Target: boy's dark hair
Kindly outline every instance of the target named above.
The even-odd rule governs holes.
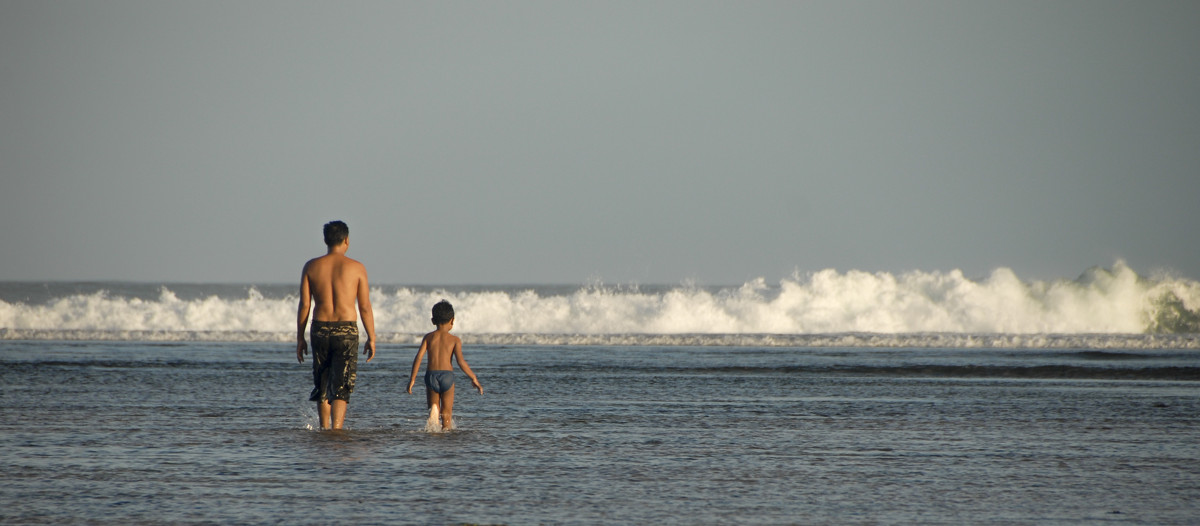
[[[441,325],[447,323],[455,318],[455,314],[453,306],[447,300],[442,300],[433,306],[432,311],[432,322],[436,325]]]
[[[332,247],[340,245],[348,236],[348,226],[343,221],[335,220],[325,224],[323,229],[324,241],[328,247]]]

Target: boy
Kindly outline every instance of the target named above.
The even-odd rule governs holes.
[[[461,339],[449,332],[453,327],[455,316],[454,309],[449,302],[443,300],[432,307],[432,323],[438,328],[423,337],[414,361],[406,393],[411,394],[420,366],[422,357],[428,350],[429,358],[426,369],[425,382],[427,390],[427,408],[431,410],[430,424],[437,424],[437,413],[441,415],[441,429],[448,430],[453,428],[452,416],[454,396],[454,379],[452,367],[452,358],[457,361],[461,369],[482,396],[483,388],[463,357]]]

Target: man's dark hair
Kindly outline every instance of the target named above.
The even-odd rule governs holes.
[[[336,220],[325,224],[323,231],[325,243],[329,247],[333,247],[339,245],[348,238],[348,226],[340,220]]]
[[[435,325],[441,325],[447,323],[455,318],[455,314],[453,306],[447,300],[442,300],[433,306],[432,311],[432,320]]]

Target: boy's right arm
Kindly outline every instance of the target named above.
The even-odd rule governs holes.
[[[406,391],[408,394],[412,394],[412,390],[418,374],[421,360],[427,349],[427,337],[423,337],[420,345],[414,360],[409,382]]]

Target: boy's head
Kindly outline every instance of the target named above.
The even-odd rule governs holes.
[[[348,226],[343,222],[339,220],[335,220],[325,224],[323,230],[324,238],[325,242],[328,247],[334,247],[342,244],[348,237]]]
[[[436,325],[442,325],[454,320],[455,314],[453,306],[447,300],[442,300],[433,306],[432,311],[432,322]]]

